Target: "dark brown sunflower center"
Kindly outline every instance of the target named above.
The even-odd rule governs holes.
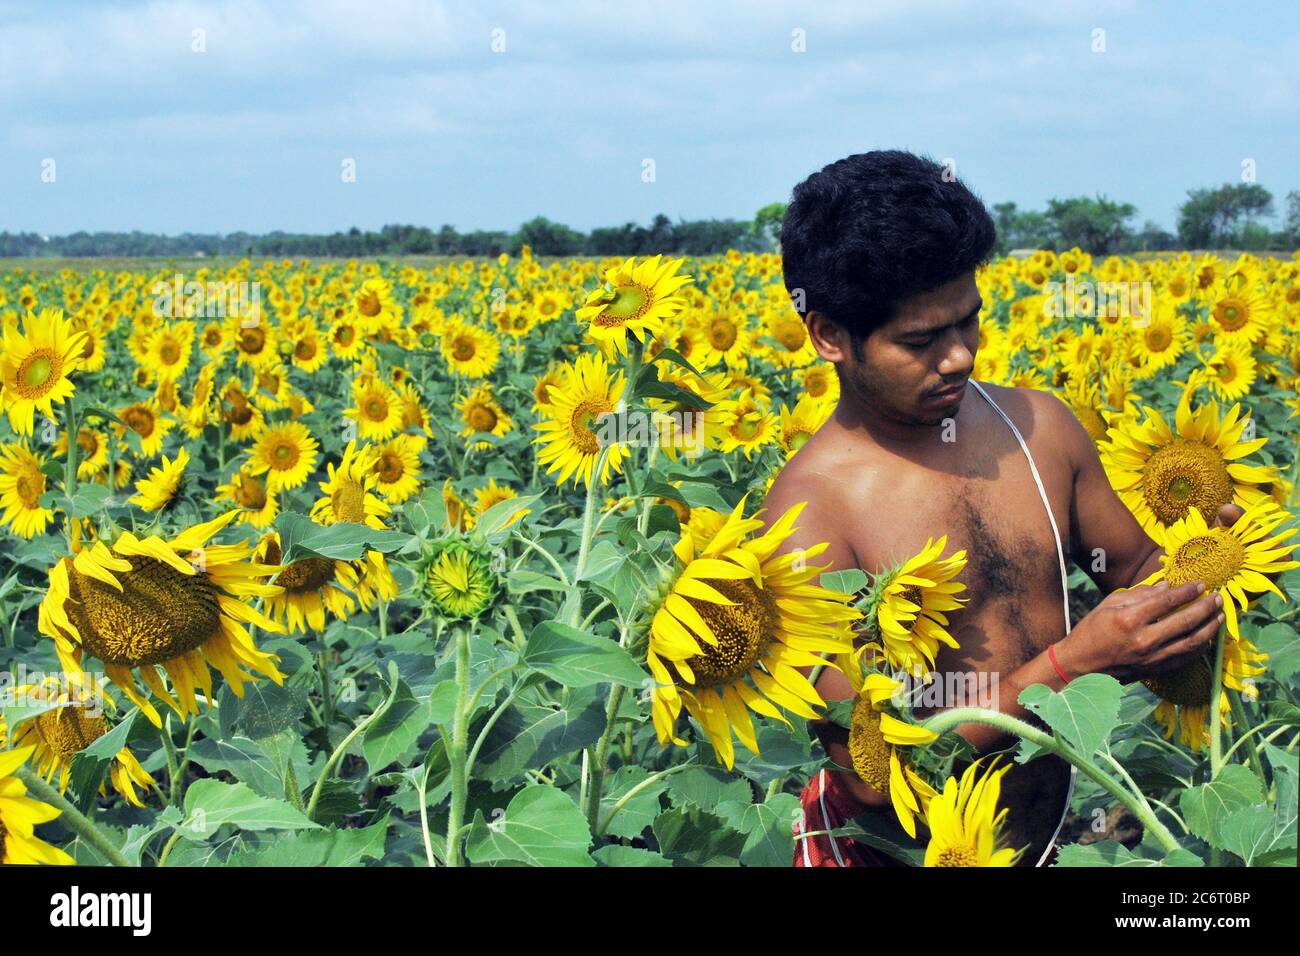
[[[159,354],[163,364],[170,365],[178,363],[180,358],[180,348],[176,343],[168,341],[161,346]]]
[[[802,348],[806,340],[806,332],[801,321],[793,320],[782,320],[774,327],[774,336],[787,351],[797,351]]]
[[[261,481],[256,476],[244,475],[236,478],[234,490],[237,503],[245,509],[260,510],[266,505],[267,499],[265,491]]]
[[[1224,587],[1242,567],[1245,556],[1244,548],[1238,538],[1224,530],[1216,528],[1205,534],[1192,538],[1180,546],[1168,563],[1166,576],[1172,588],[1192,581],[1204,581],[1208,589],[1218,589]]]
[[[1172,333],[1167,327],[1160,325],[1149,327],[1144,335],[1145,341],[1149,350],[1154,352],[1163,351],[1172,344]]]
[[[246,353],[252,355],[258,354],[264,349],[266,342],[266,335],[260,328],[250,328],[242,331],[240,335],[240,348]]]
[[[404,464],[400,456],[392,452],[387,451],[382,453],[376,462],[374,469],[380,481],[386,484],[393,484],[402,478],[405,472]]]
[[[1208,706],[1211,689],[1211,680],[1213,668],[1212,648],[1181,669],[1149,678],[1142,681],[1146,687],[1162,699],[1181,706]]]
[[[381,396],[373,395],[367,398],[364,406],[367,417],[373,421],[383,421],[387,418],[388,412],[388,406],[386,401]]]
[[[1233,299],[1226,299],[1216,305],[1213,312],[1215,318],[1223,329],[1227,331],[1236,331],[1243,327],[1249,319],[1249,310],[1241,303]]]
[[[318,590],[334,578],[334,562],[324,558],[308,558],[291,564],[280,572],[274,582],[290,592],[300,593]]]
[[[351,345],[355,339],[356,333],[354,328],[348,325],[342,325],[335,329],[334,334],[334,341],[341,346],[346,347]]]
[[[308,361],[314,358],[317,353],[317,349],[316,340],[312,338],[306,338],[298,341],[294,348],[294,355],[297,360],[302,361]]]
[[[68,573],[70,598],[65,604],[66,612],[78,630],[87,653],[106,663],[124,666],[148,665],[170,660],[194,650],[221,633],[218,587],[202,572],[189,576],[156,559],[133,555],[126,558],[132,566],[131,572],[114,572],[122,591],[100,580],[84,575],[69,565]]]
[[[1168,526],[1185,517],[1189,507],[1196,506],[1204,517],[1212,518],[1221,506],[1232,500],[1232,484],[1223,458],[1218,451],[1199,441],[1177,440],[1153,452],[1143,471],[1143,495],[1146,502],[1161,523]]]
[[[488,406],[477,404],[469,409],[466,416],[467,423],[474,432],[491,432],[497,425],[498,417],[495,411]]]
[[[453,355],[457,361],[465,362],[473,358],[476,353],[476,348],[474,342],[467,338],[462,337],[455,340],[453,344]]]
[[[108,723],[102,716],[89,716],[82,707],[73,705],[46,712],[35,718],[35,728],[39,737],[58,757],[65,760],[79,753],[108,731]]]
[[[704,652],[687,659],[686,664],[694,672],[696,686],[705,688],[734,682],[751,670],[775,635],[779,618],[775,598],[770,590],[760,589],[749,578],[735,581],[709,579],[706,583],[735,603],[731,605],[720,605],[692,598],[685,598],[709,626],[718,641],[716,646],[700,640]]]
[[[273,446],[270,457],[272,467],[282,470],[290,469],[298,462],[299,454],[297,446],[290,442],[279,442]]]
[[[332,509],[336,519],[341,522],[354,523],[364,523],[366,516],[364,504],[365,491],[362,485],[355,481],[345,480],[333,493],[331,497]]]
[[[123,412],[122,417],[125,423],[133,430],[143,438],[149,438],[155,430],[156,421],[152,411],[142,406],[133,406]]]
[[[869,695],[860,695],[853,706],[849,739],[849,748],[854,770],[861,779],[884,796],[889,793],[891,745],[886,741],[880,728],[881,720],[880,714],[871,707]]]
[[[39,501],[45,490],[45,475],[37,470],[29,474],[25,473],[19,474],[16,480],[15,489],[18,496],[25,507],[29,509],[36,509],[39,505]]]
[[[708,333],[710,341],[714,348],[720,351],[725,351],[734,346],[738,336],[738,330],[734,322],[728,318],[716,318],[710,322]]]
[[[382,307],[380,299],[376,294],[370,291],[365,291],[360,294],[357,299],[357,307],[359,312],[368,318],[372,318],[380,314]]]

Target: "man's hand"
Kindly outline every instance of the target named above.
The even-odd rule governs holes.
[[[1057,645],[1057,660],[1070,677],[1087,673],[1104,673],[1126,683],[1183,666],[1207,647],[1224,619],[1221,596],[1216,593],[1204,594],[1203,582],[1191,582],[1172,589],[1164,582],[1153,586],[1143,585],[1110,594]]]
[[[1243,508],[1234,504],[1225,504],[1219,508],[1216,517],[1215,527],[1231,528],[1236,522],[1245,512]]]

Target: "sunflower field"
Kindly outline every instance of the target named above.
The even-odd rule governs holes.
[[[996,260],[977,274],[985,303],[975,379],[1056,393],[1093,437],[1115,490],[1166,553],[1167,580],[1202,579],[1223,594],[1227,620],[1216,648],[1183,672],[1126,687],[1101,674],[1024,692],[1036,724],[973,708],[918,720],[896,702],[896,671],[933,665],[945,619],[961,615],[964,553],[947,554],[943,527],[927,550],[899,568],[827,572],[815,550],[784,550],[800,511],[765,515],[762,500],[776,473],[833,412],[839,388],[834,369],[819,359],[783,284],[779,255],[543,261],[524,253],[489,261],[220,263],[119,270],[7,271],[0,275],[0,633],[0,846],[3,862],[134,866],[293,865],[789,866],[798,844],[799,790],[828,761],[808,722],[823,715],[849,728],[854,770],[892,800],[892,809],[841,831],[917,865],[1010,865],[1018,849],[999,843],[998,783],[1006,763],[951,772],[964,743],[951,728],[977,719],[1022,736],[1018,760],[1052,751],[1079,767],[1071,839],[1056,865],[1295,865],[1300,720],[1300,563],[1292,559],[1300,444],[1300,258],[1092,258],[1078,250]],[[860,692],[854,703],[826,704],[812,687],[808,667],[840,667]],[[1151,305],[1136,320],[1085,297],[1108,285],[1149,288]],[[1076,619],[1100,597],[1077,568],[1070,582]],[[1137,822],[1129,838],[1096,823],[1116,809]],[[1246,511],[1231,529],[1209,526],[1226,502]]]

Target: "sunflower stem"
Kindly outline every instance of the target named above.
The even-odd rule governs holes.
[[[1229,749],[1224,757],[1225,761],[1242,741],[1246,739],[1255,728],[1249,728],[1249,723],[1245,709],[1239,694],[1228,695],[1232,715],[1239,728],[1238,739]],[[1254,747],[1249,746],[1245,747],[1249,763],[1253,771],[1263,784],[1267,779],[1258,755]]]
[[[160,731],[169,775],[169,803],[179,806],[179,763],[175,746],[171,733],[170,714],[165,719],[163,727]]]
[[[1216,643],[1214,665],[1211,675],[1211,692],[1207,718],[1210,728],[1211,738],[1210,742],[1211,782],[1217,778],[1224,762],[1222,744],[1220,709],[1223,692],[1222,673],[1226,627],[1221,626],[1218,633]]]
[[[26,765],[22,765],[16,770],[16,775],[32,797],[61,811],[60,821],[99,852],[111,865],[122,867],[133,867],[131,863],[120,851],[92,822],[54,788]]]
[[[79,434],[73,396],[64,403],[64,425],[67,438],[67,447],[65,464],[64,491],[66,502],[69,547],[71,551],[72,534],[71,527],[77,521],[73,501],[77,486],[77,438]],[[112,474],[109,478],[111,486]]]
[[[309,819],[314,819],[324,784],[335,766],[355,739],[376,720],[386,712],[395,700],[400,685],[394,667],[390,664],[391,690],[386,700],[367,717],[359,722],[335,749],[323,768],[317,780],[305,812]]]
[[[468,690],[470,649],[468,629],[463,626],[456,626],[454,638],[456,647],[455,681],[457,693],[449,755],[450,760],[451,790],[447,829],[446,861],[449,867],[462,867],[460,830],[463,820],[468,788],[467,769]]]
[[[622,684],[613,686],[607,705],[605,728],[597,744],[591,766],[590,782],[587,792],[586,815],[589,827],[594,833],[596,826],[601,800],[610,739],[615,725],[617,714],[626,690]]]
[[[603,836],[616,815],[637,795],[660,780],[674,773],[697,766],[695,763],[686,762],[672,766],[649,776],[632,787],[614,803],[610,810],[593,830],[593,836]]]
[[[1155,836],[1169,854],[1181,848],[1178,841],[1145,803],[1089,760],[1062,744],[1055,736],[1044,732],[1026,722],[997,711],[975,707],[965,707],[945,711],[924,721],[923,726],[940,734],[968,722],[986,724],[1004,732],[1017,735],[1071,763],[1127,807]]]
[[[595,514],[596,489],[612,446],[604,446],[596,462],[587,487],[579,549],[572,580],[575,585],[582,579],[592,543]],[[566,600],[566,621],[570,626],[577,627],[581,619],[581,589],[575,587]]]

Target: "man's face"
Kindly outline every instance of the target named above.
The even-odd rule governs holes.
[[[873,331],[856,349],[846,349],[839,367],[844,387],[873,412],[898,423],[934,426],[955,415],[964,397],[979,342],[979,313],[983,305],[973,272],[899,303],[891,320]]]

